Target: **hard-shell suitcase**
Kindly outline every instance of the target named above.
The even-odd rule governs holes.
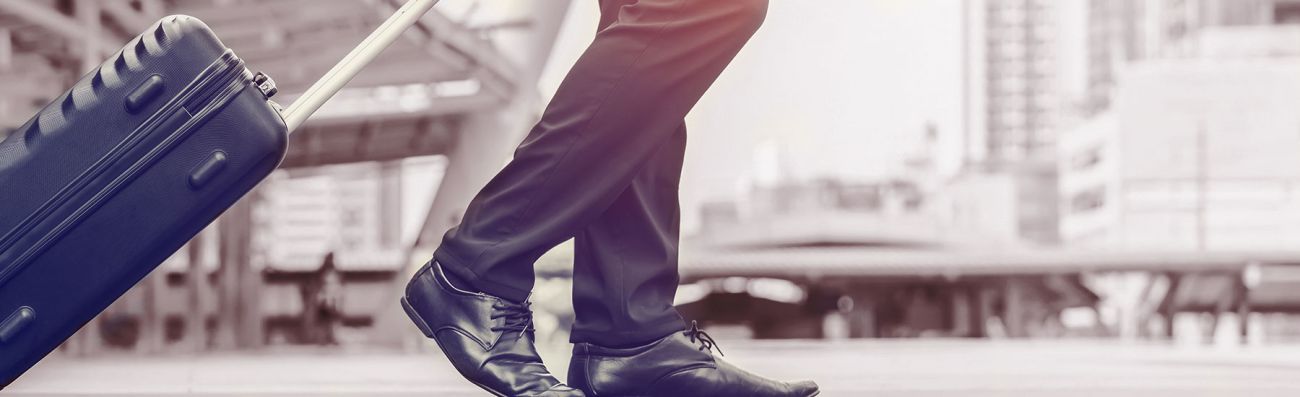
[[[0,388],[12,382],[159,265],[276,168],[286,152],[287,135],[431,7],[437,0],[412,0],[284,112],[270,100],[276,88],[268,77],[254,73],[197,18],[174,15],[159,21],[0,143]]]

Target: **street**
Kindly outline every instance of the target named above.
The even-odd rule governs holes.
[[[1108,341],[1032,341],[992,342],[957,340],[793,341],[723,341],[721,346],[727,359],[757,373],[788,379],[811,378],[821,383],[825,396],[991,396],[1300,396],[1300,346],[1272,346],[1233,348],[1130,344]],[[260,353],[151,357],[128,355],[109,355],[86,359],[55,357],[44,361],[5,391],[13,396],[112,395],[138,395],[157,396],[180,394],[298,396],[335,395],[418,396],[469,396],[482,394],[457,376],[451,367],[434,353],[419,355],[377,351],[281,350]]]

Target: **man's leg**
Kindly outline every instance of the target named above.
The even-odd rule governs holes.
[[[617,15],[609,26],[601,30],[566,78],[539,122],[516,151],[513,160],[474,198],[459,225],[448,232],[434,257],[445,271],[486,293],[519,302],[527,297],[533,282],[532,262],[553,246],[575,235],[579,230],[605,211],[630,184],[651,157],[678,131],[681,121],[762,22],[767,3],[757,0],[642,0],[615,8]]]
[[[680,211],[678,191],[686,142],[686,126],[679,123],[670,138],[655,151],[623,191],[578,233],[575,246],[574,305],[577,317],[571,337],[575,345],[569,372],[570,384],[591,395],[702,396],[807,397],[818,395],[818,387],[812,382],[787,383],[767,379],[742,370],[712,356],[713,339],[694,326],[684,333],[684,324],[672,305],[678,283],[677,262]],[[602,18],[602,31],[616,26],[636,8],[633,1],[607,0],[601,4],[606,16],[616,6],[618,19]],[[747,10],[742,13],[761,21],[766,2],[757,1],[703,0]],[[747,39],[752,30],[726,30],[710,32],[707,26],[696,26],[693,30],[703,42],[717,35]]]
[[[678,191],[686,142],[686,129],[683,123],[668,144],[660,148],[650,162],[605,212],[580,232],[575,242],[573,301],[576,317],[571,340],[576,343],[590,343],[611,347],[638,346],[684,329],[684,323],[672,304],[679,280],[677,270],[680,213]]]
[[[645,169],[652,159],[681,132],[681,121],[762,22],[766,9],[765,0],[639,0],[609,8],[618,16],[602,20],[610,21],[575,65],[540,120],[516,152],[513,160],[473,199],[460,225],[448,232],[429,266],[421,270],[408,284],[402,306],[425,335],[435,339],[456,368],[470,380],[499,395],[572,395],[582,393],[562,386],[546,370],[532,344],[531,313],[523,303],[533,284],[533,261],[556,244],[571,237],[607,211]],[[679,369],[664,385],[670,388],[688,387],[704,395],[809,395],[786,384],[750,376],[719,363],[704,363],[694,343],[701,334],[669,332],[680,337],[662,345],[672,350],[657,361],[641,360],[636,364],[650,372],[671,371],[673,355],[688,350],[697,366]],[[647,298],[634,293],[623,297],[631,302],[671,302],[672,296]],[[614,386],[638,387],[648,376],[639,372]],[[585,345],[583,363],[593,362],[602,349]],[[630,355],[622,355],[607,372],[620,372]],[[660,261],[650,274],[676,273],[663,267],[673,261]],[[647,284],[662,286],[661,278],[651,276]],[[675,189],[655,193],[675,195]],[[694,371],[708,367],[714,372]],[[584,386],[593,385],[583,376]]]
[[[683,397],[702,396],[806,397],[818,395],[818,387],[812,382],[787,383],[771,380],[746,372],[712,356],[713,340],[693,325],[689,331],[672,304],[679,280],[677,271],[680,222],[679,187],[687,136],[684,123],[666,145],[662,146],[626,189],[602,214],[579,233],[576,240],[573,296],[576,319],[571,337],[575,345],[569,373],[570,385],[592,395],[631,395]]]

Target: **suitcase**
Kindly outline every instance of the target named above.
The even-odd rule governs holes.
[[[0,143],[0,389],[12,382],[143,278],[277,168],[287,149],[287,135],[435,4],[436,0],[411,0],[286,110],[270,101],[277,88],[266,75],[251,73],[202,21],[189,16],[169,16],[156,23]]]

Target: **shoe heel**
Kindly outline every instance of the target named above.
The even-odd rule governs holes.
[[[430,338],[434,337],[433,332],[427,324],[417,312],[413,308],[406,297],[402,297],[400,301],[403,309],[407,315],[426,337]]]

